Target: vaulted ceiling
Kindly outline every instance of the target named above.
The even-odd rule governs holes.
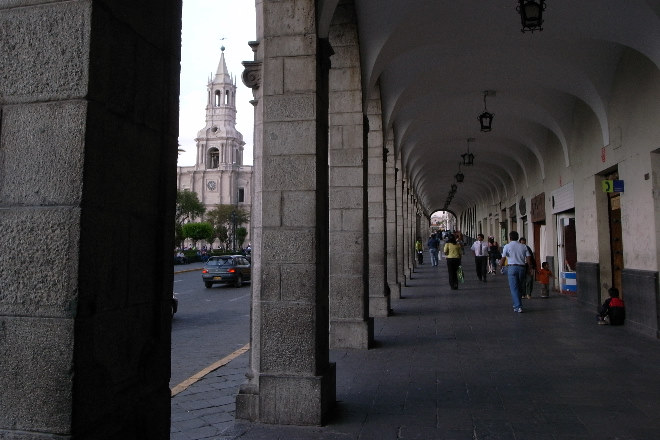
[[[479,203],[494,204],[521,191],[531,179],[545,178],[547,148],[560,148],[565,165],[569,165],[569,136],[574,110],[578,101],[589,108],[600,126],[603,146],[609,144],[608,103],[613,77],[623,50],[629,48],[639,52],[660,67],[660,0],[547,0],[542,31],[522,33],[516,0],[356,0],[363,81],[367,97],[380,92],[385,127],[393,129],[398,154],[421,203],[430,212],[443,208],[463,154],[468,148],[475,156],[475,166],[460,169],[466,176],[450,205],[453,210],[460,211]],[[327,32],[328,24],[338,0],[320,0],[320,33]],[[491,132],[481,132],[477,117],[484,109],[484,91],[490,91],[486,98],[488,111],[495,115]]]

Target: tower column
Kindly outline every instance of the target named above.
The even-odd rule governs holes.
[[[386,218],[386,253],[387,275],[387,281],[390,293],[391,299],[399,299],[401,294],[401,286],[399,281],[398,266],[398,242],[397,225],[396,180],[395,151],[393,137],[393,133],[390,131],[385,144],[385,192]]]
[[[369,315],[375,317],[384,317],[390,315],[390,295],[386,272],[386,248],[385,241],[386,237],[385,216],[385,168],[381,102],[378,93],[375,94],[379,97],[367,101],[367,113],[369,121],[368,150],[368,211],[369,233]]]
[[[395,196],[396,210],[396,225],[397,247],[397,260],[396,264],[397,270],[397,277],[400,283],[406,286],[405,255],[404,245],[405,213],[405,208],[403,196],[404,191],[402,167],[400,155],[399,153],[398,155],[395,148],[395,155],[394,159],[395,167],[395,187],[396,192]]]
[[[329,270],[330,318],[330,346],[334,348],[367,348],[373,343],[373,319],[368,316],[368,297],[369,287],[367,245],[368,241],[366,188],[367,174],[365,131],[363,120],[359,49],[354,6],[351,0],[338,5],[330,31],[330,41],[334,54],[331,58],[332,66],[330,73],[330,139],[329,156],[330,178],[330,237],[329,246],[330,266]]]
[[[11,56],[0,57],[0,427],[0,439],[161,439],[170,437],[170,395],[169,391],[173,233],[177,148],[181,1],[113,2],[108,0],[52,2],[13,0],[0,6],[0,51]],[[39,277],[26,276],[26,268],[39,264]],[[27,243],[30,251],[16,252]]]
[[[328,68],[329,46],[316,37],[315,0],[286,0],[275,2],[258,2],[256,14],[259,44],[256,48],[256,63],[248,63],[244,77],[255,89],[255,172],[252,216],[253,224],[253,261],[251,354],[248,382],[241,387],[236,402],[236,418],[268,423],[308,425],[321,425],[335,399],[335,366],[329,362],[328,318],[328,124]],[[265,80],[254,80],[260,76]]]

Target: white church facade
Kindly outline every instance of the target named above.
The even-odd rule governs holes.
[[[242,134],[236,130],[236,79],[227,71],[223,47],[215,77],[209,79],[207,87],[206,122],[195,138],[196,146],[196,165],[177,167],[177,189],[195,192],[208,211],[220,204],[233,205],[250,212],[251,200],[252,166],[243,164],[244,143]],[[242,225],[246,227],[249,231],[249,225]]]

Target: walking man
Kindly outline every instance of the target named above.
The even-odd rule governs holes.
[[[509,234],[510,241],[503,247],[502,256],[506,257],[508,265],[507,272],[511,296],[513,301],[513,308],[514,312],[521,313],[523,312],[521,300],[525,287],[525,283],[527,268],[527,264],[530,264],[531,256],[527,246],[518,242],[519,234],[515,231],[511,231]]]
[[[487,282],[488,251],[488,244],[484,240],[484,234],[477,234],[477,241],[474,242],[471,249],[474,253],[475,257],[475,262],[477,278],[484,283]]]
[[[525,279],[525,285],[523,293],[523,297],[527,299],[531,299],[534,284],[536,269],[536,263],[532,249],[528,246],[525,237],[520,237],[519,242],[527,246],[528,251],[530,254],[530,258],[529,262],[527,266],[527,271]]]
[[[439,242],[437,238],[436,239],[436,234],[431,234],[427,242],[427,246],[429,250],[431,261],[432,266],[438,266],[438,258]]]

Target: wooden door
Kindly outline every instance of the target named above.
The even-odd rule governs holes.
[[[564,226],[564,255],[565,259],[564,264],[565,269],[572,271],[576,271],[577,255],[576,238],[575,219],[570,217],[568,225]]]
[[[612,278],[612,286],[618,289],[622,295],[622,285],[621,281],[623,268],[624,268],[623,255],[622,230],[621,220],[620,197],[620,193],[611,193],[609,199],[609,216],[610,236],[611,256]]]

